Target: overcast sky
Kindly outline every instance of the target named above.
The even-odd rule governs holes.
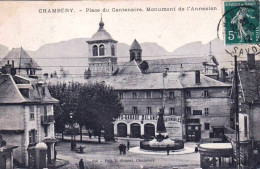
[[[181,2],[169,1],[158,2],[156,1],[108,1],[110,2],[103,1],[81,2],[83,1],[69,2],[68,1],[62,2],[58,1],[54,2],[50,1],[46,2],[31,1],[25,2],[0,2],[0,44],[4,45],[10,48],[23,46],[27,50],[36,50],[42,45],[56,42],[69,40],[75,38],[90,38],[97,30],[101,12],[85,12],[86,8],[96,8],[100,9],[107,8],[111,10],[113,8],[142,8],[144,12],[103,12],[103,20],[105,24],[105,28],[111,35],[115,39],[122,43],[131,44],[135,38],[140,42],[155,42],[164,47],[166,50],[171,51],[187,43],[197,41],[202,41],[202,43],[207,43],[217,37],[217,26],[222,14],[222,1],[218,0],[210,0],[198,1],[186,0]],[[58,9],[60,8],[73,8],[75,12],[71,13],[51,14],[39,13],[39,9]],[[146,11],[146,7],[157,8],[175,7],[176,12],[150,12]],[[217,7],[217,10],[209,11],[186,11],[187,7]],[[178,11],[179,6],[185,8],[185,11]]]

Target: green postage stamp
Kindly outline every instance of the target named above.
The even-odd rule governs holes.
[[[225,39],[226,45],[243,44],[259,44],[260,42],[260,38],[259,17],[259,1],[227,1],[229,2],[224,2],[225,22]]]

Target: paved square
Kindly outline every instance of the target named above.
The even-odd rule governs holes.
[[[59,146],[56,147],[58,153],[57,158],[58,158],[70,161],[70,162],[75,168],[81,158],[82,158],[88,167],[91,168],[125,169],[150,168],[158,169],[175,168],[186,168],[184,169],[193,168],[198,168],[200,165],[199,153],[194,153],[179,155],[171,155],[167,156],[167,153],[158,155],[156,154],[142,154],[134,153],[127,151],[125,155],[119,155],[119,150],[118,148],[119,144],[126,144],[127,140],[119,140],[118,142],[112,143],[100,143],[102,144],[94,143],[84,143],[85,145],[84,153],[80,154],[70,150],[70,142],[61,142]],[[130,148],[133,147],[139,146],[139,141],[135,141],[131,140],[130,143]],[[185,145],[191,147],[195,147],[196,143],[186,143]]]

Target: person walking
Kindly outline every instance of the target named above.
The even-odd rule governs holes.
[[[167,155],[169,155],[170,147],[168,143],[167,148]]]
[[[129,151],[130,145],[130,143],[128,139],[127,144],[127,148]]]
[[[122,153],[122,144],[120,144],[119,146],[120,156]]]
[[[195,149],[195,153],[198,153],[198,147],[196,145]]]
[[[79,169],[84,169],[85,168],[84,163],[82,158],[79,162]]]

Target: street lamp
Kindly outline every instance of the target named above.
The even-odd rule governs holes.
[[[73,121],[73,115],[74,115],[72,112],[69,114],[71,126],[71,150],[73,150],[75,148],[73,136],[74,134]]]

